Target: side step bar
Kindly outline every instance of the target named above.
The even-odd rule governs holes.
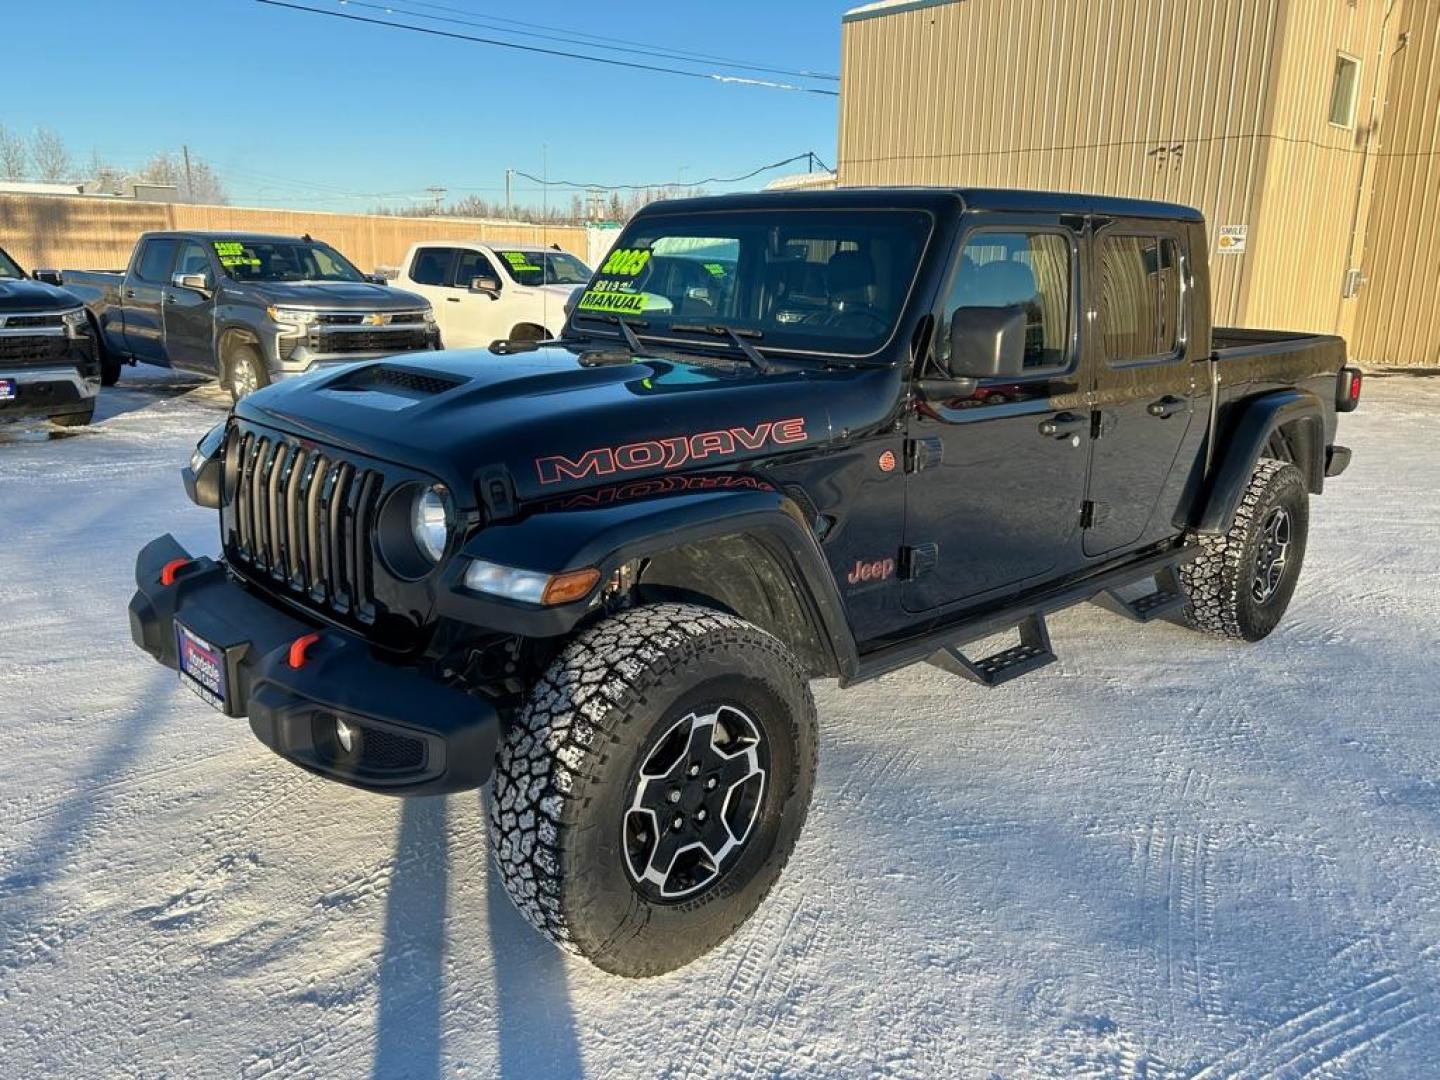
[[[1186,598],[1175,567],[1166,567],[1154,575],[1154,590],[1131,600],[1124,599],[1115,588],[1107,590],[1102,601],[1096,601],[1102,606],[1133,621],[1143,624],[1178,613],[1185,606]]]
[[[979,660],[971,660],[965,656],[958,645],[946,645],[927,659],[928,663],[950,673],[987,687],[994,687],[1022,676],[1056,661],[1057,657],[1052,650],[1047,626],[1043,614],[1032,614],[1019,623],[1020,644]]]
[[[985,611],[968,613],[923,635],[885,645],[862,655],[854,675],[842,675],[841,687],[864,682],[917,662],[925,662],[984,686],[995,687],[1055,661],[1044,616],[1150,578],[1156,581],[1155,591],[1131,603],[1130,615],[1152,621],[1184,604],[1176,569],[1200,556],[1198,545],[1170,548],[1102,569],[1083,579],[1013,599],[1010,603]],[[963,646],[993,635],[1018,628],[1021,643],[986,658],[972,660],[963,653]]]

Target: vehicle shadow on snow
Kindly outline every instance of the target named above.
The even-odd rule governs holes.
[[[402,1076],[422,1080],[440,1077],[444,1071],[447,909],[450,855],[447,799],[439,797],[405,800],[394,853],[397,872],[390,884],[379,973],[375,1052],[371,1075],[378,1079]],[[498,1071],[503,1078],[573,1077],[584,1072],[562,953],[535,933],[513,907],[482,845],[483,866],[459,865],[459,874],[483,873],[486,879],[489,950],[493,961]],[[483,818],[485,808],[482,796],[477,809]],[[466,801],[456,803],[456,809],[473,805]]]
[[[125,714],[110,722],[110,732],[72,783],[69,795],[47,816],[49,823],[11,859],[0,880],[0,972],[16,963],[23,950],[23,941],[43,906],[42,892],[68,870],[76,851],[84,844],[109,805],[104,792],[136,762],[147,745],[153,729],[165,710],[157,705],[174,686],[173,675],[163,669],[148,679]]]

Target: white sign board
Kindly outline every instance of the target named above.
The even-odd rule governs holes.
[[[1218,253],[1222,255],[1235,255],[1242,254],[1246,251],[1248,226],[1244,225],[1220,226],[1217,245]]]

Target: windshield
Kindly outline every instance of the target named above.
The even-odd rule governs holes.
[[[592,272],[583,262],[568,253],[556,251],[533,251],[499,250],[499,254],[509,275],[521,286],[538,286],[543,284],[582,285],[589,281]]]
[[[356,267],[328,245],[309,241],[278,241],[218,240],[212,245],[226,274],[238,281],[280,282],[285,281],[319,281],[362,282],[367,279]]]
[[[890,338],[913,284],[933,222],[927,213],[905,210],[797,211],[780,209],[642,216],[625,232],[579,300],[573,318],[579,324],[603,322],[614,314],[631,317],[648,336],[666,336],[670,327],[730,327],[770,347],[861,356],[876,351]]]
[[[0,279],[22,279],[26,276],[17,263],[10,258],[7,253],[0,249]]]

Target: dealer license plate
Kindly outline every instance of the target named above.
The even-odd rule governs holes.
[[[176,626],[180,681],[218,710],[225,711],[227,686],[226,682],[225,659],[223,650],[212,645],[177,622]]]
[[[8,401],[15,400],[17,396],[17,384],[15,379],[0,379],[0,401]]]

